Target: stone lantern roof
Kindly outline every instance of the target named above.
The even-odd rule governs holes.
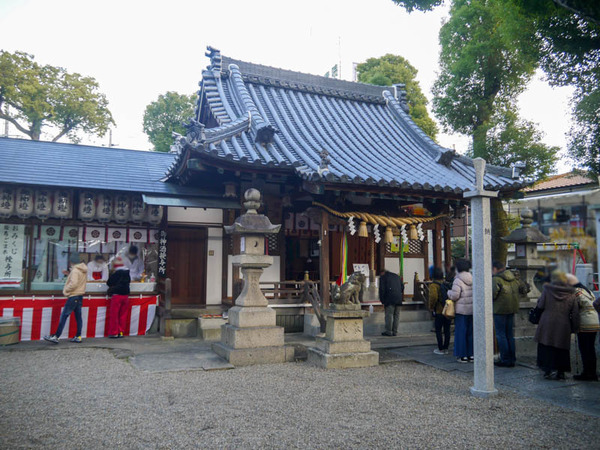
[[[243,205],[246,209],[246,213],[238,217],[232,225],[223,227],[228,234],[275,234],[279,232],[281,225],[273,225],[270,221],[268,217],[262,214],[258,214],[257,211],[261,204],[260,200],[261,194],[257,189],[251,188],[246,191],[244,195],[245,201]]]
[[[521,212],[521,228],[515,229],[508,236],[500,238],[505,242],[518,244],[527,243],[545,243],[550,241],[550,238],[545,235],[537,228],[531,227],[531,223],[533,222],[533,213],[529,208],[524,208]]]

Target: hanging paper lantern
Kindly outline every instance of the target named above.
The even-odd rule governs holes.
[[[34,213],[37,218],[43,220],[48,218],[52,211],[52,205],[51,198],[49,190],[39,189],[35,191]]]
[[[96,215],[96,194],[90,191],[85,191],[81,193],[79,201],[79,218],[84,221],[90,221],[94,219]]]
[[[0,190],[0,218],[7,218],[11,216],[14,212],[15,200],[15,193],[13,189],[9,187],[2,187]]]
[[[368,234],[367,225],[366,221],[361,221],[359,227],[358,237],[368,237]]]
[[[98,204],[96,214],[97,219],[101,222],[108,222],[111,220],[113,212],[113,203],[112,196],[109,194],[102,193],[98,195]]]
[[[146,213],[143,201],[141,197],[134,196],[131,201],[131,208],[130,212],[131,218],[134,222],[139,222],[139,223],[143,222]]]
[[[17,191],[15,206],[16,213],[19,218],[25,219],[30,217],[33,213],[34,205],[33,190],[29,188],[19,188]]]
[[[69,191],[63,190],[58,190],[54,192],[53,212],[53,216],[57,218],[66,218],[70,217],[71,213],[71,199]]]
[[[155,225],[159,224],[162,220],[163,212],[162,206],[154,205],[150,205],[148,206],[147,215],[147,221],[152,224]]]
[[[124,224],[129,220],[130,214],[130,200],[128,195],[122,194],[118,194],[115,198],[114,213],[115,221],[120,224]]]

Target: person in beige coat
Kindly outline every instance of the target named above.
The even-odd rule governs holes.
[[[455,306],[455,324],[454,355],[457,359],[457,361],[462,363],[473,362],[474,358],[473,341],[473,292],[472,288],[473,282],[472,276],[469,271],[471,267],[471,262],[465,259],[457,260],[455,265],[457,273],[455,277],[451,288],[448,292],[448,298],[454,302]]]
[[[600,331],[600,322],[598,314],[593,305],[595,298],[593,294],[572,274],[567,274],[567,280],[569,284],[575,288],[575,297],[579,307],[579,329],[577,335],[577,339],[578,347],[580,351],[583,365],[582,373],[574,375],[573,379],[581,381],[598,381],[595,343],[598,331]]]
[[[81,262],[78,253],[72,253],[69,258],[71,268],[63,289],[63,294],[67,299],[60,318],[59,324],[55,333],[48,336],[44,336],[44,340],[57,344],[62,333],[67,320],[70,315],[74,313],[77,324],[77,330],[76,335],[70,342],[82,343],[81,335],[82,327],[82,308],[83,294],[85,293],[87,280],[87,268],[86,264]]]

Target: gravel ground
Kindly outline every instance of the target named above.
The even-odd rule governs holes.
[[[0,448],[289,448],[529,448],[599,448],[600,420],[506,392],[493,399],[475,399],[468,394],[469,380],[414,363],[388,364],[373,368],[326,372],[301,363],[249,367],[226,371],[194,371],[151,374],[138,371],[128,361],[117,359],[106,349],[69,349],[0,353]]]

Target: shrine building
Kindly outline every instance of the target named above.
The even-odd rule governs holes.
[[[200,314],[218,314],[232,304],[242,285],[238,268],[230,263],[241,244],[223,231],[241,212],[244,191],[252,186],[262,192],[262,211],[275,224],[282,224],[280,233],[268,238],[266,250],[276,261],[260,278],[266,294],[287,331],[302,331],[303,316],[312,312],[303,287],[308,281],[318,287],[318,294],[327,304],[331,286],[344,272],[363,271],[372,285],[383,268],[401,274],[406,284],[406,309],[425,309],[420,295],[422,282],[429,279],[429,266],[450,267],[450,222],[464,214],[463,194],[473,188],[475,176],[472,160],[436,144],[410,119],[403,86],[381,87],[294,72],[231,59],[208,47],[209,66],[202,73],[195,116],[186,124],[186,135],[175,137],[171,152],[166,153],[0,138],[0,316],[18,316],[22,319],[21,339],[40,339],[59,318],[67,262],[74,251],[87,263],[100,253],[107,262],[135,246],[146,270],[132,285],[131,334],[145,334],[158,312],[162,334],[186,335]],[[84,303],[86,337],[103,336],[106,299],[104,280],[91,279]],[[487,166],[484,188],[499,191],[502,198],[509,198],[524,185],[512,169]],[[365,294],[363,306],[378,305],[376,297]]]

